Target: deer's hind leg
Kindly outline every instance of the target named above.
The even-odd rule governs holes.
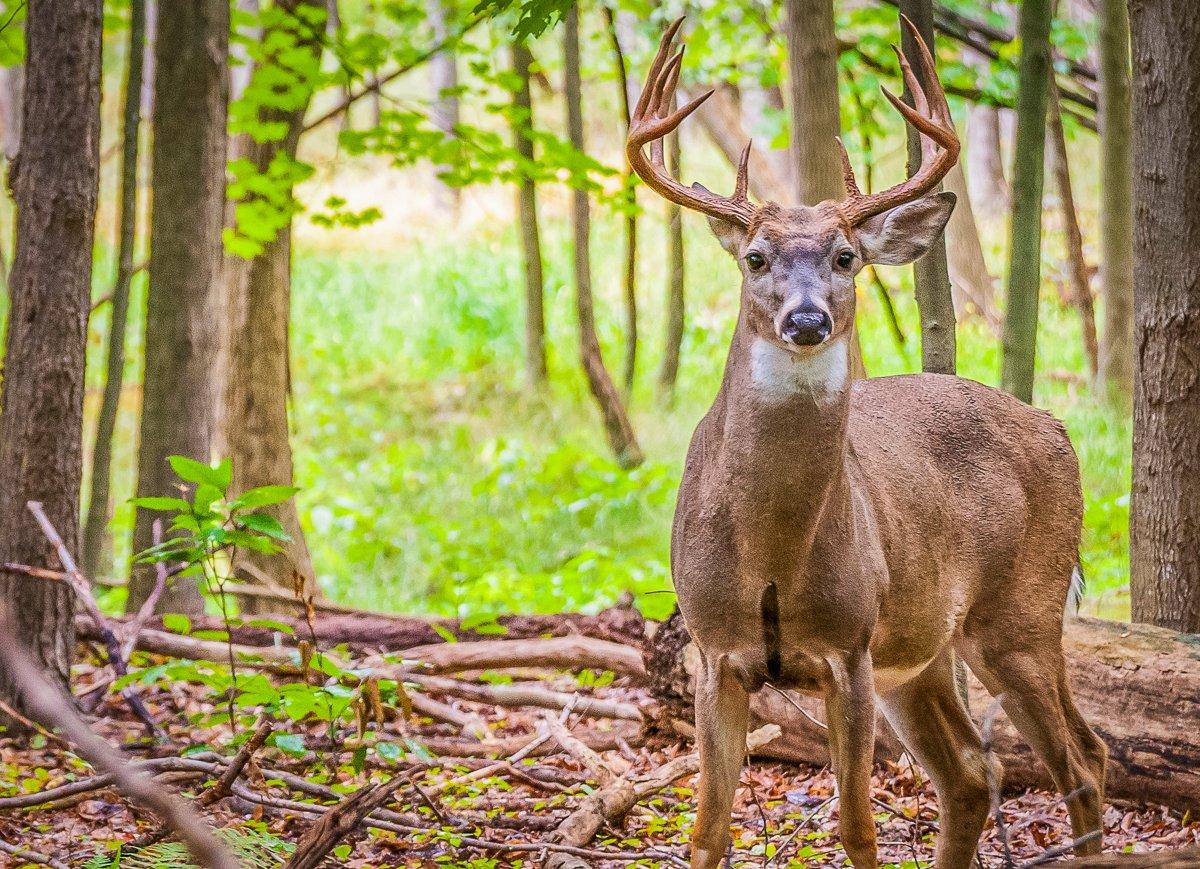
[[[1049,771],[1059,791],[1065,796],[1075,839],[1101,831],[1077,850],[1082,854],[1099,854],[1102,848],[1102,808],[1107,749],[1079,713],[1070,695],[1061,645],[1061,621],[1056,613],[1052,624],[1030,625],[1023,631],[988,630],[971,633],[968,620],[968,637],[961,650],[967,663],[994,696],[998,696],[1009,718]]]
[[[989,809],[988,764],[979,734],[956,689],[952,652],[947,648],[915,679],[881,696],[884,714],[906,747],[928,773],[937,793],[940,815],[936,854],[936,869],[968,869],[972,864]],[[999,783],[1001,773],[997,764],[993,771]]]

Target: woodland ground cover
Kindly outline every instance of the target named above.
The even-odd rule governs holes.
[[[512,226],[486,217],[496,191],[478,196],[481,215],[388,231],[333,234],[313,227],[303,233],[296,257],[293,305],[293,403],[299,500],[320,583],[338,601],[374,609],[445,614],[514,611],[597,610],[631,590],[648,616],[670,612],[669,533],[676,488],[689,435],[717,389],[738,302],[736,270],[698,219],[686,218],[688,317],[678,389],[672,402],[656,392],[664,269],[662,224],[653,205],[643,223],[639,301],[645,314],[632,414],[649,461],[631,473],[621,470],[609,456],[576,358],[568,228],[549,204],[544,222],[551,387],[545,395],[531,394],[521,382],[522,305],[519,250]],[[1081,461],[1087,507],[1082,558],[1090,584],[1084,611],[1127,618],[1127,539],[1130,429],[1128,420],[1104,407],[1077,372],[1085,370],[1077,316],[1062,304],[1053,282],[1063,268],[1051,236],[1045,258],[1036,403],[1065,421]],[[907,269],[885,271],[908,346],[898,348],[876,292],[860,280],[860,320],[865,361],[872,376],[903,373],[919,368],[918,322]],[[601,336],[609,359],[617,360],[624,339],[619,312],[620,235],[616,217],[598,213],[592,244]],[[978,318],[959,326],[959,371],[964,375],[994,385],[1000,369],[998,340]],[[133,486],[132,438],[119,438],[114,487],[121,502]],[[117,568],[126,563],[128,507],[116,516]],[[92,328],[91,360],[100,363],[103,309]],[[127,395],[123,426],[133,426],[137,389]],[[137,348],[141,324],[135,324],[131,340]]]

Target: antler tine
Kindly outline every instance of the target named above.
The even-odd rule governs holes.
[[[840,136],[835,138],[839,148],[842,167],[844,184],[848,197],[853,198],[860,196],[861,193],[857,185],[855,174],[845,144]]]
[[[748,202],[748,180],[749,160],[752,148],[752,140],[749,140],[744,148],[740,157],[735,184],[733,199]]]
[[[681,72],[684,50],[671,54],[672,44],[683,22],[682,18],[672,23],[665,32],[647,74],[647,80],[632,117],[626,145],[626,154],[632,169],[654,190],[668,200],[705,214],[743,226],[749,225],[757,211],[747,198],[749,145],[742,155],[734,195],[730,197],[717,196],[698,185],[689,188],[677,181],[666,169],[662,141],[663,137],[673,131],[715,91],[710,90],[671,112]],[[648,144],[650,148],[649,158],[643,150]]]
[[[909,179],[880,193],[863,195],[857,188],[848,156],[842,146],[842,160],[848,197],[840,206],[848,222],[854,227],[874,216],[904,203],[920,198],[936,188],[958,159],[960,145],[943,89],[938,78],[932,54],[917,29],[906,16],[901,16],[903,25],[912,38],[917,50],[917,58],[928,92],[921,84],[904,53],[897,48],[901,71],[908,89],[912,94],[914,106],[909,106],[885,88],[881,89],[884,95],[908,123],[916,129],[921,139],[921,165]]]

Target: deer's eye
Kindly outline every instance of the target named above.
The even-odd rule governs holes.
[[[835,261],[838,268],[846,269],[850,267],[854,260],[854,253],[848,250],[844,250],[837,254]]]
[[[751,271],[757,271],[765,267],[766,261],[762,254],[755,252],[751,252],[746,255],[745,260],[748,267]]]

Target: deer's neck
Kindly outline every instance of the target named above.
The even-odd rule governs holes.
[[[815,533],[821,518],[838,520],[850,506],[847,470],[850,385],[849,337],[843,336],[814,354],[794,354],[739,327],[734,339],[724,381],[725,413],[722,452],[725,466],[747,513],[757,512],[763,522],[785,524],[795,536],[796,531]]]

